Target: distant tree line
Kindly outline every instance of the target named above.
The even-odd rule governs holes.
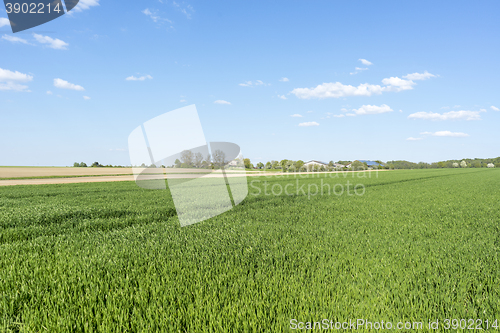
[[[91,164],[90,167],[109,167],[122,168],[125,166],[115,165],[117,166],[109,165],[103,165],[98,162],[95,162]],[[73,165],[73,167],[88,167],[86,163],[82,162],[78,163],[79,162],[75,162]]]
[[[469,159],[467,158],[459,160],[451,160],[443,161],[432,163],[428,163],[422,162],[416,163],[405,161],[389,161],[386,163],[390,169],[425,169],[448,168],[483,168],[500,167],[500,157],[495,158],[485,159]]]
[[[305,161],[299,160],[295,161],[286,159],[280,161],[272,160],[265,163],[259,162],[254,166],[248,158],[237,158],[231,162],[226,159],[225,153],[220,150],[215,150],[213,157],[209,154],[205,156],[199,152],[196,153],[186,150],[181,153],[180,159],[176,159],[173,165],[166,167],[185,168],[193,168],[216,169],[220,168],[230,162],[229,166],[242,167],[246,169],[277,170],[281,170],[285,172],[322,171],[347,170],[387,169],[427,169],[450,168],[491,168],[495,167],[500,168],[500,157],[485,159],[471,159],[467,158],[458,160],[450,160],[431,163],[420,162],[416,163],[403,160],[397,160],[389,161],[385,163],[379,160],[375,161],[379,166],[370,166],[357,160],[352,162],[340,160],[336,163],[329,161],[328,166],[320,165],[305,165]],[[94,162],[89,167],[124,167],[119,165],[115,166],[111,165],[102,165],[98,162]],[[83,162],[75,162],[73,167],[87,167],[87,164]],[[139,167],[158,167],[155,165],[145,165],[144,163]],[[339,168],[338,165],[346,166],[351,164],[351,168]],[[163,164],[161,167],[166,168]]]

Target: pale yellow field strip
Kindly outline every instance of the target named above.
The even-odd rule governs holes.
[[[134,181],[134,176],[130,175],[122,175],[118,176],[102,176],[94,177],[90,176],[84,177],[62,178],[27,179],[22,179],[0,180],[0,186],[25,185],[61,184],[82,183],[108,182],[123,181]],[[318,172],[280,173],[265,173],[256,172],[244,174],[244,173],[225,174],[229,177],[256,176],[272,177],[277,176],[284,176],[300,178],[300,177],[307,178],[303,175],[313,175],[313,177],[321,177],[322,174],[337,173],[342,173],[342,171],[335,172]],[[214,172],[214,173],[203,175],[193,173],[189,174],[183,173],[163,175],[161,177],[170,179],[175,178],[197,178],[202,176],[205,178],[218,178],[224,176],[219,172]],[[375,173],[378,171],[366,171]],[[353,172],[348,172],[347,176],[351,174]],[[388,170],[379,170],[382,171],[390,171]],[[363,171],[354,171],[357,172],[365,172]],[[62,174],[56,174],[59,176]]]

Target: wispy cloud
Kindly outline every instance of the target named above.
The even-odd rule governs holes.
[[[227,105],[231,105],[231,103],[227,101],[223,100],[217,100],[213,102],[215,103],[213,104],[220,104]]]
[[[19,91],[29,92],[28,86],[19,83],[24,83],[29,82],[33,80],[33,76],[16,71],[15,72],[8,70],[0,68],[0,91],[4,91],[8,90]]]
[[[421,80],[426,80],[437,76],[435,75],[430,73],[426,71],[423,73],[414,73],[403,76],[403,78],[414,81]]]
[[[272,85],[268,83],[264,83],[264,82],[260,80],[256,80],[255,82],[250,81],[246,81],[243,83],[241,83],[238,85],[246,87],[255,86],[261,86],[259,85],[267,86]]]
[[[50,91],[45,92],[49,95],[53,95],[54,94]]]
[[[42,44],[44,44],[53,49],[64,50],[66,50],[69,45],[69,44],[59,39],[54,39],[50,37],[37,34],[33,34],[34,37],[36,41]]]
[[[365,59],[359,59],[363,65],[368,66],[372,65],[373,63]]]
[[[282,78],[278,81],[283,82],[289,82],[289,79],[285,77]]]
[[[500,111],[500,109],[495,106],[490,106],[491,109],[495,111]]]
[[[308,122],[300,123],[299,126],[302,127],[318,126],[319,126],[319,123],[318,123],[314,121],[310,122]]]
[[[333,117],[340,118],[345,117],[345,115],[343,114],[335,114],[337,115],[333,115]]]
[[[158,14],[158,10],[151,10],[148,8],[146,8],[146,9],[142,11],[142,13],[151,18],[152,21],[156,23],[163,22],[173,23],[172,22],[170,19],[163,18]]]
[[[291,117],[304,117],[302,115],[298,114],[295,114],[291,115]]]
[[[424,139],[422,138],[418,138],[410,137],[405,140],[407,141],[418,141]]]
[[[448,120],[465,120],[469,121],[474,120],[481,120],[480,111],[467,111],[464,110],[460,111],[452,111],[441,114],[440,113],[426,112],[419,112],[411,114],[407,117],[410,119],[418,119],[438,121],[439,120],[443,121]]]
[[[194,11],[193,7],[191,5],[187,5],[185,8],[178,3],[174,1],[173,0],[172,5],[178,10],[182,13],[189,19],[191,19],[191,13],[195,12]],[[161,0],[159,1],[162,2]]]
[[[465,133],[460,132],[442,131],[438,131],[436,132],[423,132],[419,134],[423,135],[427,135],[441,137],[469,137],[469,135]]]
[[[57,79],[54,79],[54,86],[61,89],[66,89],[70,90],[83,91],[85,90],[82,86],[71,83],[68,82],[59,78],[55,78]]]
[[[92,99],[88,96],[83,96],[83,99],[88,100]]]
[[[354,75],[359,73],[360,72],[367,70],[369,69],[367,68],[356,67],[355,70],[355,72],[351,72],[350,75]]]
[[[307,99],[316,98],[320,99],[329,98],[338,98],[352,96],[368,96],[381,94],[384,92],[398,92],[406,90],[411,90],[416,83],[411,80],[405,80],[398,77],[390,77],[382,80],[384,86],[365,83],[357,86],[345,85],[339,82],[331,83],[324,83],[312,88],[297,88],[291,91],[296,96],[301,99]],[[409,74],[410,75],[415,75],[419,73]]]
[[[7,35],[3,35],[2,38],[4,40],[6,40],[13,43],[20,43],[28,45],[32,45],[26,40],[18,37]]]
[[[150,75],[147,75],[138,77],[132,76],[130,76],[125,79],[125,80],[130,81],[143,81],[147,79],[152,79],[154,78]]]
[[[285,100],[288,98],[284,95],[278,95],[278,98]]]
[[[357,109],[352,110],[355,114],[360,115],[367,115],[380,114],[394,111],[388,105],[384,104],[380,105],[382,106],[370,105],[364,105]]]
[[[99,6],[99,0],[80,0],[78,3],[69,13],[71,13],[75,11],[78,12],[89,9],[94,6]]]

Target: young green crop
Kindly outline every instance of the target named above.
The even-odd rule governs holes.
[[[230,211],[204,222],[181,228],[168,191],[143,190],[131,182],[0,187],[0,331],[99,332],[151,331],[174,332],[272,332],[288,330],[291,318],[303,322],[330,319],[335,321],[362,318],[374,321],[424,321],[449,318],[500,319],[500,222],[500,170],[477,169],[385,171],[365,178],[349,173],[333,178],[329,175],[268,177],[249,177],[249,195],[242,203]],[[267,195],[274,185],[274,193],[297,181],[306,188],[323,184],[349,186],[351,193],[357,184],[364,184],[364,195],[311,195],[294,192]]]

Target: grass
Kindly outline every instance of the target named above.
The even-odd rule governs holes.
[[[375,321],[424,321],[451,318],[500,319],[500,204],[500,170],[476,169],[443,169],[384,172],[366,179],[350,172],[345,179],[341,173],[336,178],[274,177],[248,177],[250,194],[239,206],[217,217],[185,228],[179,226],[174,206],[168,191],[143,190],[131,182],[0,187],[0,331],[27,332],[39,331],[60,332],[126,332],[151,331],[174,332],[274,332],[288,330],[291,318],[301,321],[364,319]],[[264,186],[277,189],[298,180],[300,185],[342,184],[352,192],[357,183],[365,184],[366,192],[363,196],[307,195],[266,195]]]

